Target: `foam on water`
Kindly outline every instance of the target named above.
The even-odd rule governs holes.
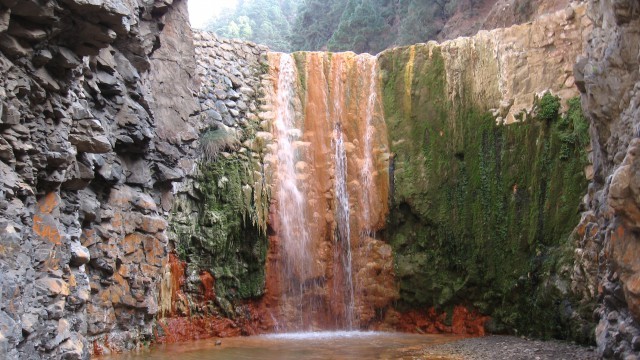
[[[387,336],[385,335],[393,336],[394,333],[367,331],[321,331],[319,332],[307,332],[283,333],[263,335],[262,337],[269,339],[294,340],[322,340],[345,339],[376,337]]]

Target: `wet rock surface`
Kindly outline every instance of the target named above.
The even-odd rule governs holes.
[[[175,252],[164,269],[159,296],[161,318],[158,323],[157,332],[160,342],[173,342],[212,336],[233,336],[253,334],[264,319],[253,319],[257,312],[247,303],[264,294],[267,220],[269,211],[269,198],[271,183],[269,166],[264,161],[266,149],[273,141],[268,132],[271,124],[262,114],[265,104],[263,85],[271,82],[267,74],[266,47],[236,40],[220,39],[216,35],[204,32],[198,32],[193,35],[197,63],[196,72],[200,80],[199,89],[194,94],[198,103],[193,117],[198,125],[191,134],[195,140],[191,150],[177,161],[186,169],[184,181],[175,187],[169,238],[175,245]]]

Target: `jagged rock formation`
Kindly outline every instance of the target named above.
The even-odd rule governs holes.
[[[584,55],[576,64],[576,83],[582,94],[582,102],[586,115],[591,123],[592,160],[594,167],[594,177],[584,201],[587,211],[583,213],[581,222],[576,231],[579,240],[576,256],[583,267],[576,269],[574,286],[589,295],[597,298],[600,305],[594,313],[599,322],[596,332],[598,351],[604,358],[627,359],[636,359],[640,350],[640,289],[638,285],[640,250],[638,239],[638,173],[639,99],[638,86],[640,82],[639,61],[638,57],[640,40],[640,4],[636,1],[591,1],[588,13],[594,23],[594,29]]]
[[[158,280],[167,257],[166,211],[170,209],[171,184],[185,175],[176,165],[181,153],[197,136],[187,123],[196,106],[191,90],[195,65],[185,6],[183,1],[4,1],[0,2],[0,160],[0,272],[0,357],[8,359],[27,358],[81,359],[105,347],[120,350],[133,348],[141,340],[151,338],[151,324],[158,310],[156,299]]]
[[[541,16],[565,9],[572,2],[578,4],[582,1],[555,0],[468,0],[456,2],[455,9],[450,10],[452,13],[437,36],[436,41],[450,40],[464,36],[472,36],[481,30],[490,30],[510,27],[514,25],[523,24],[536,20]]]

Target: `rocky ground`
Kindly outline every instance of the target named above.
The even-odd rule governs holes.
[[[572,359],[589,360],[598,358],[594,348],[580,346],[565,342],[532,340],[509,336],[488,336],[484,337],[464,339],[449,343],[431,346],[421,351],[420,357],[430,359],[449,359],[482,360],[490,359],[495,360],[507,359],[512,360],[568,360]]]

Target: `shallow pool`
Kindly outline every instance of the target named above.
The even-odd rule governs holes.
[[[187,343],[155,346],[148,350],[135,353],[97,357],[100,359],[120,360],[127,359],[180,360],[213,359],[236,360],[247,359],[278,360],[331,359],[425,359],[430,360],[443,358],[431,358],[423,356],[421,349],[428,346],[454,341],[461,337],[438,335],[421,335],[397,333],[352,331],[354,332],[321,332],[277,334],[246,337],[201,340]],[[215,342],[222,342],[218,346]]]

